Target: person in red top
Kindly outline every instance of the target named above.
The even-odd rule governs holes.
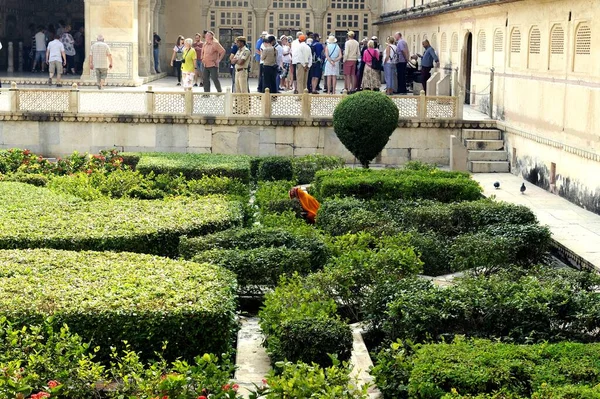
[[[194,87],[203,86],[203,70],[204,70],[201,57],[204,43],[202,40],[202,35],[199,33],[195,33],[195,40],[192,46],[196,52],[197,56],[195,70],[195,80]]]
[[[317,213],[320,206],[319,202],[313,197],[298,187],[293,187],[289,192],[290,199],[298,199],[303,210],[305,214],[305,217],[310,224],[314,224]]]
[[[208,31],[205,36],[205,43],[204,43],[201,57],[204,67],[203,77],[204,85],[204,92],[210,92],[210,78],[213,81],[218,92],[222,92],[221,85],[218,78],[218,66],[220,62],[225,55],[226,51],[216,39],[214,39],[214,34],[212,31]]]

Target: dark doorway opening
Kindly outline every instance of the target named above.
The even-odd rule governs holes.
[[[471,104],[471,85],[472,63],[472,54],[473,36],[471,32],[469,32],[466,37],[466,41],[465,44],[466,48],[465,61],[464,66],[465,64],[465,104]]]
[[[219,28],[219,41],[220,43],[226,51],[226,56],[220,61],[219,68],[219,73],[226,74],[224,73],[229,73],[229,68],[230,64],[229,59],[229,53],[230,55],[232,45],[235,43],[235,39],[239,36],[243,36],[243,28]]]

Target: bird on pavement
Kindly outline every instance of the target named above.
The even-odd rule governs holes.
[[[526,190],[525,182],[524,184],[523,182],[520,188],[521,195],[522,194],[524,194]]]
[[[498,189],[500,187],[500,183],[498,182],[494,182],[493,185],[495,188],[496,189]]]

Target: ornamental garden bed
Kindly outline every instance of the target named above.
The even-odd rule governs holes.
[[[68,325],[70,330],[95,346],[99,346],[98,359],[107,360],[112,346],[121,349],[129,346],[144,359],[154,358],[156,353],[161,353],[169,362],[178,358],[191,359],[204,353],[227,353],[235,335],[236,284],[234,274],[220,267],[141,254],[85,251],[77,252],[46,249],[28,250],[0,250],[0,316],[19,326],[39,324],[51,316],[55,326]]]
[[[240,225],[243,219],[241,203],[219,197],[183,198],[168,200],[146,201],[131,199],[85,201],[73,196],[57,194],[47,189],[20,183],[7,183],[0,183],[0,249],[23,248],[49,248],[74,250],[125,251],[176,256],[180,236],[205,234]]]

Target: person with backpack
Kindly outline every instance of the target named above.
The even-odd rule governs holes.
[[[340,47],[337,43],[337,39],[333,36],[329,36],[327,40],[327,45],[325,49],[325,70],[324,74],[326,78],[327,90],[327,94],[335,94],[340,62],[342,58],[342,51]]]
[[[384,74],[386,86],[386,95],[392,95],[394,91],[394,80],[396,71],[397,49],[394,38],[390,36],[387,39],[387,44],[383,52],[383,60]]]
[[[363,90],[368,90],[379,91],[381,84],[380,78],[381,72],[381,55],[379,51],[375,46],[375,40],[368,40],[367,47],[363,54],[364,72],[362,83]]]
[[[173,49],[173,53],[171,59],[170,65],[174,68],[178,81],[177,86],[181,86],[182,72],[181,67],[183,58],[185,45],[184,44],[184,37],[180,35],[177,39],[176,44]]]
[[[320,43],[318,34],[314,33],[313,36],[313,41],[310,45],[312,58],[312,63],[309,74],[310,77],[308,90],[314,94],[318,94],[317,90],[318,84],[321,78],[323,71],[322,54],[323,56],[323,45]]]

